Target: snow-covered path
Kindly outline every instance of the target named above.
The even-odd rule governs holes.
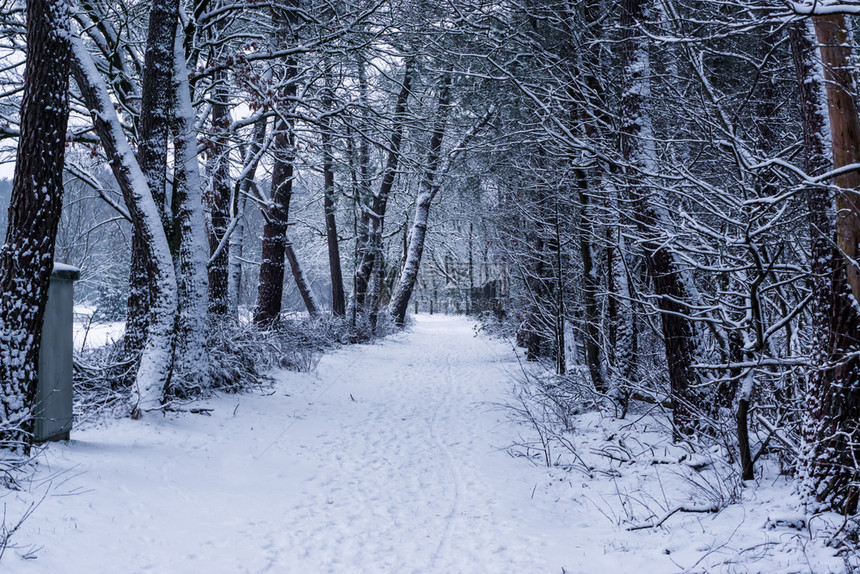
[[[512,357],[506,345],[477,336],[465,318],[420,316],[413,331],[377,345],[347,348],[324,357],[317,376],[283,373],[272,396],[247,395],[222,397],[208,402],[215,410],[211,418],[186,414],[142,421],[115,421],[104,427],[75,433],[70,444],[50,446],[39,479],[55,476],[51,492],[15,539],[22,547],[9,550],[0,569],[11,572],[268,572],[513,573],[577,571],[586,541],[570,532],[570,523],[532,495],[543,474],[527,463],[510,457],[504,449],[514,438],[512,426],[495,403],[505,400]],[[33,561],[18,559],[34,543],[42,546]]]
[[[281,372],[270,395],[221,396],[203,404],[214,409],[211,417],[189,414],[109,421],[100,427],[74,431],[72,442],[47,447],[32,483],[3,498],[9,526],[33,500],[48,492],[33,516],[27,520],[0,561],[0,573],[162,573],[536,574],[724,572],[841,573],[841,562],[820,540],[810,543],[806,530],[768,526],[771,516],[797,516],[790,482],[773,476],[732,496],[733,475],[693,470],[683,462],[688,452],[673,444],[658,422],[641,415],[618,421],[589,410],[576,418],[568,437],[591,467],[590,476],[564,465],[547,469],[510,456],[506,449],[521,436],[533,441],[534,428],[512,422],[500,403],[510,402],[510,373],[519,367],[506,344],[475,335],[472,324],[463,318],[419,316],[413,331],[374,345],[348,347],[324,356],[317,375]],[[627,526],[655,520],[676,506],[728,495],[738,498],[717,514],[675,514],[664,527],[629,532]],[[605,452],[636,452],[636,460],[618,462]],[[710,477],[710,487],[689,490]]]

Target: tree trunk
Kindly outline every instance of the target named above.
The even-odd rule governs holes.
[[[748,413],[750,406],[750,401],[748,396],[744,393],[744,397],[740,399],[736,415],[737,429],[742,475],[742,480],[754,480],[754,475],[753,462],[750,447],[748,425]],[[748,376],[752,377],[752,373]]]
[[[167,153],[173,104],[174,47],[179,10],[179,0],[152,0],[151,4],[144,65],[141,82],[142,86],[140,121],[140,140],[138,148],[138,163],[146,178],[159,211],[166,236],[171,239],[173,222],[167,201],[166,187],[167,177]]]
[[[812,231],[813,289],[813,326],[823,344],[815,349],[816,368],[810,378],[810,407],[804,423],[805,444],[803,458],[806,489],[824,506],[848,514],[856,513],[860,491],[857,486],[858,469],[857,461],[860,456],[860,362],[856,354],[859,347],[860,317],[857,310],[860,282],[856,265],[860,223],[856,191],[860,188],[860,174],[855,170],[836,177],[834,182],[842,189],[836,194],[834,215],[827,189],[823,186],[809,188],[807,197]],[[825,162],[826,152],[821,145],[826,128],[822,107],[822,90],[825,94],[830,130],[830,145],[834,169],[860,162],[860,123],[854,98],[855,89],[852,76],[851,44],[843,14],[812,17],[824,70],[824,88],[812,51],[812,38],[802,30],[793,30],[792,38],[802,95],[802,113],[808,170],[820,171]],[[830,246],[835,233],[835,249]]]
[[[555,317],[554,333],[555,337],[555,363],[557,375],[565,375],[567,371],[567,362],[565,344],[566,311],[565,306],[565,281],[563,247],[563,240],[561,235],[560,216],[557,195],[554,199],[554,208],[551,222],[553,227],[552,248],[554,256],[555,276],[555,307],[554,311]]]
[[[242,260],[244,256],[245,214],[247,199],[244,195],[236,199],[236,209],[233,216],[238,218],[235,228],[230,238],[229,248],[228,289],[228,304],[227,317],[234,319],[238,317],[239,301],[243,287],[243,275]]]
[[[645,0],[623,0],[621,18],[623,44],[621,52],[622,77],[621,128],[621,146],[623,158],[630,164],[627,175],[628,192],[633,203],[635,223],[642,237],[641,244],[646,257],[647,271],[658,299],[673,406],[673,423],[675,437],[695,431],[694,403],[690,387],[694,375],[692,367],[694,360],[693,327],[685,315],[687,309],[681,304],[687,297],[681,276],[671,252],[661,237],[655,235],[655,230],[668,229],[660,221],[659,207],[653,206],[649,198],[651,191],[642,186],[640,170],[649,170],[656,158],[648,106],[650,95],[650,66],[647,42],[635,36],[637,23],[645,20]]]
[[[631,383],[636,380],[637,362],[637,335],[635,317],[632,305],[632,295],[625,258],[626,247],[623,235],[618,229],[617,249],[617,253],[612,257],[609,273],[611,278],[610,300],[615,302],[615,342],[612,346],[615,350],[614,373],[611,391],[611,395],[617,406],[618,415],[623,417],[627,410]]]
[[[256,324],[265,326],[273,323],[280,315],[282,304],[287,239],[286,235],[294,175],[295,141],[293,113],[297,91],[297,60],[293,55],[286,57],[284,65],[284,84],[281,89],[282,101],[287,103],[275,118],[273,151],[274,159],[271,186],[271,202],[264,214],[266,220],[263,231],[262,246],[262,262],[259,274],[258,294],[254,320]],[[284,49],[296,45],[298,41],[296,28],[298,19],[293,1],[282,6],[272,7],[272,19],[276,29],[277,48]]]
[[[325,222],[332,293],[332,311],[335,316],[342,317],[346,314],[345,301],[345,296],[336,220],[336,203],[332,145],[331,118],[326,114],[330,112],[332,105],[332,93],[331,88],[328,84],[332,81],[327,73],[325,79],[326,83],[323,104],[324,115],[321,119],[321,130],[320,134],[322,146],[323,157]]]
[[[176,323],[176,345],[175,356],[176,368],[182,387],[175,385],[170,391],[180,396],[187,396],[208,388],[208,361],[205,347],[208,333],[207,314],[209,303],[207,278],[207,241],[198,160],[194,110],[192,106],[188,69],[181,35],[177,34],[175,42],[175,74],[174,79],[175,123],[174,146],[175,165],[172,203],[175,216],[173,228],[175,236],[173,243],[177,246],[176,261],[179,312]]]
[[[71,34],[68,3],[64,0],[26,0],[27,47],[20,129],[5,241],[0,252],[0,391],[0,448],[27,450],[33,427],[32,410],[36,391],[42,324],[53,265],[53,254],[62,207],[65,137],[69,113],[68,88]]]
[[[363,309],[367,287],[368,275],[362,272],[361,267],[366,250],[369,246],[370,218],[372,204],[374,195],[370,187],[370,149],[367,136],[359,135],[359,143],[357,153],[357,167],[354,162],[356,156],[353,136],[348,140],[352,165],[354,233],[355,239],[353,269],[353,290],[350,303],[352,324],[355,328],[358,309]],[[368,89],[364,62],[358,61],[358,77],[359,99],[362,125],[366,126],[370,125]],[[355,208],[359,208],[359,213],[355,213]]]
[[[169,137],[175,33],[178,20],[179,0],[152,0],[150,14],[142,79],[137,162],[146,179],[157,208],[165,237],[171,239],[172,216],[166,204],[166,185],[167,151]],[[123,342],[126,355],[133,356],[139,354],[146,343],[146,337],[140,337],[143,326],[149,331],[154,294],[155,278],[149,273],[150,267],[144,243],[147,238],[137,237],[132,239],[132,250],[129,281],[130,287],[126,323],[131,326],[130,336]],[[145,272],[141,265],[147,265]]]
[[[295,282],[309,315],[314,316],[318,315],[318,306],[309,283],[300,265],[293,247],[288,237],[285,236],[285,254],[290,266]]]
[[[231,204],[231,219],[235,219],[236,227],[230,237],[229,275],[228,292],[229,316],[235,319],[238,315],[238,304],[241,292],[242,266],[241,259],[243,255],[245,210],[247,199],[247,195],[251,190],[259,160],[265,145],[266,137],[267,123],[265,119],[261,119],[255,124],[251,142],[244,148],[243,157],[243,169],[234,187]]]
[[[268,212],[268,217],[263,229],[262,248],[262,263],[260,269],[258,283],[258,293],[254,319],[255,323],[262,326],[270,325],[277,320],[281,312],[285,266],[284,260],[286,252],[286,219],[280,219],[286,213],[283,197],[280,203],[276,203]]]
[[[230,109],[228,104],[229,96],[226,84],[226,71],[220,71],[215,73],[211,109],[211,128],[213,132],[212,155],[210,162],[211,186],[204,198],[209,214],[210,225],[208,231],[209,255],[213,257],[218,249],[230,224],[231,190],[228,131],[231,121]],[[208,274],[209,294],[209,310],[215,315],[224,315],[228,313],[229,287],[229,251],[222,248],[209,266]]]
[[[593,264],[594,258],[592,245],[595,234],[594,216],[590,207],[589,178],[595,187],[599,187],[604,176],[600,163],[595,161],[594,167],[588,171],[580,166],[575,171],[575,180],[579,202],[579,222],[577,236],[583,269],[582,273],[581,290],[583,313],[583,329],[586,362],[592,383],[596,391],[604,393],[608,390],[604,375],[600,342],[601,335],[600,324],[600,310],[598,302],[599,287],[598,276]],[[581,55],[584,81],[589,97],[598,101],[603,100],[603,89],[597,75],[599,68],[598,50],[586,50]],[[583,11],[585,32],[589,41],[600,41],[600,2],[596,0],[586,0],[583,4]],[[577,109],[571,115],[578,121],[583,123],[585,133],[590,140],[597,141],[600,135],[595,122]],[[577,53],[576,47],[570,44],[569,49],[572,54]],[[570,16],[570,7],[565,12]],[[605,123],[610,118],[601,118]],[[584,154],[577,154],[580,158]]]
[[[161,402],[164,390],[169,383],[172,370],[177,306],[177,283],[171,255],[158,210],[144,175],[126,139],[106,85],[82,42],[73,36],[72,40],[73,60],[73,75],[91,115],[96,132],[108,157],[112,172],[121,190],[136,233],[140,238],[141,255],[153,287],[146,343],[141,355],[140,365],[135,378],[133,416],[140,416],[145,409],[157,407]]]
[[[390,303],[389,312],[398,326],[403,326],[409,302],[413,292],[423,254],[428,226],[430,206],[439,189],[438,174],[441,157],[441,149],[450,109],[450,75],[446,74],[443,78],[438,97],[437,108],[431,135],[430,143],[419,194],[416,201],[415,214],[406,259],[401,277]]]
[[[850,39],[843,14],[835,14],[828,16],[817,16],[813,18],[824,67],[834,169],[860,162],[860,122],[855,98]],[[835,227],[837,248],[841,251],[844,268],[839,272],[846,277],[839,280],[846,284],[855,301],[860,301],[860,268],[857,263],[860,246],[860,199],[856,192],[860,187],[860,171],[854,169],[837,177],[834,182],[845,191],[837,194]]]
[[[591,213],[589,207],[589,197],[587,189],[587,177],[581,168],[577,172],[577,186],[579,198],[581,218],[579,223],[578,238],[581,258],[583,269],[581,291],[584,316],[583,330],[586,362],[592,383],[597,392],[604,393],[608,390],[604,379],[600,353],[600,318],[597,297],[599,287],[594,267],[591,241],[594,231],[591,221]]]
[[[547,326],[544,320],[543,303],[547,294],[542,278],[546,276],[543,259],[545,255],[544,242],[540,232],[535,232],[531,238],[527,238],[527,246],[532,241],[529,255],[531,259],[526,261],[522,266],[525,274],[524,280],[528,295],[528,301],[525,319],[517,332],[517,337],[525,347],[527,360],[536,361],[543,355],[547,339]]]
[[[354,296],[354,303],[359,310],[364,310],[367,291],[373,273],[377,268],[375,261],[382,248],[382,232],[387,204],[397,173],[400,156],[400,149],[406,121],[406,106],[411,89],[413,61],[407,58],[404,68],[404,78],[396,102],[388,156],[379,191],[374,197],[370,210],[365,210],[368,230],[360,264],[356,273],[356,292]],[[371,306],[377,302],[371,297]]]
[[[133,226],[131,234],[131,259],[129,269],[129,289],[127,303],[126,324],[122,342],[124,356],[136,361],[146,345],[149,326],[149,313],[151,308],[149,279],[146,240],[138,231],[137,226]]]

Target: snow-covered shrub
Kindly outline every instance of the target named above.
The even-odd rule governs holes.
[[[234,393],[256,388],[270,381],[264,373],[268,370],[281,368],[310,373],[315,370],[325,350],[341,344],[349,339],[350,329],[345,321],[326,317],[311,318],[284,319],[271,329],[260,329],[250,321],[220,319],[211,323],[207,334],[205,372],[185,372],[177,368],[173,371],[166,399],[190,400],[220,391]],[[121,340],[101,347],[84,349],[76,354],[74,378],[75,390],[75,415],[78,422],[104,415],[121,416],[127,414],[127,408],[132,399],[131,385],[137,365],[135,358],[126,356]]]
[[[259,334],[252,324],[244,322],[219,319],[211,322],[206,345],[209,389],[230,392],[239,392],[263,384],[266,380],[260,374],[255,357]]]
[[[514,338],[517,331],[518,323],[508,315],[487,310],[476,314],[475,318],[478,322],[478,326],[476,326],[476,331],[488,334],[492,337],[509,338]]]
[[[384,312],[372,317],[368,314],[356,314],[353,325],[353,318],[348,311],[348,317],[341,322],[342,336],[341,342],[358,343],[372,342],[411,327],[413,320],[408,314],[405,318],[403,328],[397,326],[391,316]]]
[[[591,477],[592,469],[581,457],[571,437],[577,426],[576,417],[595,405],[594,398],[582,393],[588,389],[577,383],[575,376],[558,376],[548,372],[524,368],[514,381],[514,395],[517,399],[506,406],[512,419],[536,431],[534,437],[521,436],[519,441],[511,447],[511,452],[541,463],[548,467],[559,466],[576,469]]]
[[[304,317],[283,319],[271,329],[264,331],[258,331],[259,345],[256,350],[255,358],[260,369],[283,368],[300,372],[311,372],[315,370],[325,350],[339,345],[349,338],[347,324],[340,319],[327,317]]]
[[[87,348],[75,353],[73,378],[74,392],[74,414],[76,423],[108,416],[121,416],[127,413],[127,405],[130,399],[131,389],[130,384],[133,379],[137,361],[123,353],[122,340],[101,347]]]
[[[325,350],[340,342],[342,329],[341,322],[327,318],[300,318],[296,319],[283,319],[270,329],[260,329],[251,322],[223,320],[214,321],[211,325],[207,343],[208,386],[204,388],[199,386],[200,377],[183,377],[182,373],[174,373],[173,394],[181,398],[190,398],[214,391],[239,392],[264,384],[268,379],[263,373],[269,369],[282,368],[303,372],[311,372],[315,370]]]

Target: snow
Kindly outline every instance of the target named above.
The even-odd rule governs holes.
[[[4,498],[10,520],[47,492],[46,498],[16,534],[2,561],[4,573],[182,572],[507,573],[610,572],[841,572],[841,562],[796,525],[811,524],[791,506],[788,484],[768,478],[718,514],[675,513],[661,528],[627,531],[628,526],[661,519],[640,510],[675,504],[664,498],[682,490],[681,472],[696,477],[711,453],[693,455],[666,440],[667,433],[644,417],[615,422],[589,411],[577,417],[572,438],[593,466],[591,478],[573,468],[539,466],[509,454],[508,445],[530,439],[529,426],[511,420],[501,403],[510,402],[511,375],[519,369],[509,345],[474,333],[474,325],[461,317],[418,316],[413,330],[376,345],[347,347],[323,357],[317,374],[277,373],[274,387],[255,394],[223,396],[192,405],[214,409],[209,417],[187,413],[111,421],[72,432],[72,441],[45,447],[32,481]],[[594,454],[611,448],[632,452],[634,460],[620,463]],[[625,434],[637,424],[641,433],[632,438]]]
[[[80,273],[80,269],[74,266],[62,263],[54,262],[53,265],[53,273],[62,272],[69,274],[76,274]]]
[[[85,349],[93,349],[102,347],[117,341],[122,337],[125,327],[125,321],[116,322],[90,323],[84,321],[76,321],[74,324],[74,349],[79,352]]]
[[[97,311],[97,307],[82,303],[74,305],[73,312],[73,338],[75,351],[80,352],[86,349],[96,349],[118,341],[123,336],[125,329],[125,321],[108,322],[94,321],[94,316]]]

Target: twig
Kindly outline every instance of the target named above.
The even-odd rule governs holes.
[[[196,414],[200,414],[208,416],[211,416],[211,412],[215,410],[212,408],[191,408],[171,407],[167,406],[163,408],[164,411],[175,412],[189,413]]]
[[[715,513],[719,511],[718,507],[714,505],[706,507],[690,507],[680,506],[671,511],[656,523],[642,524],[628,527],[627,530],[632,531],[659,527],[670,518],[670,517],[679,512],[694,513]]]

